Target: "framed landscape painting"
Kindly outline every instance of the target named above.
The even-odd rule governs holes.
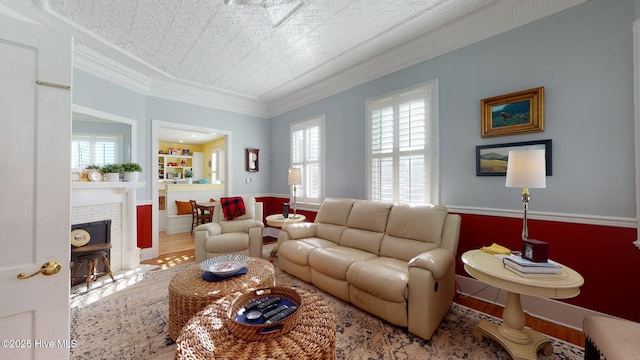
[[[552,140],[548,140],[532,141],[489,145],[481,146],[476,146],[476,176],[506,176],[506,172],[507,168],[509,151],[514,150],[522,150],[545,149],[546,176],[552,176]]]
[[[523,134],[544,131],[544,87],[540,87],[481,100],[481,135],[483,138],[490,137]]]

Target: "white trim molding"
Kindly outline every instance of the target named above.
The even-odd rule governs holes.
[[[640,227],[640,99],[640,19],[636,19],[633,24],[633,34],[634,40],[633,45],[634,93],[634,115],[635,137],[635,156],[636,178],[636,228]],[[640,249],[640,234],[637,234],[634,245]]]
[[[533,212],[527,211],[527,218],[530,219],[559,222],[583,224],[606,226],[626,228],[637,228],[637,220],[633,218],[616,217],[612,217],[596,215],[570,214],[562,213],[540,212]],[[445,205],[451,213],[471,214],[480,215],[501,217],[522,218],[522,210],[495,209],[487,208],[479,208],[459,206],[453,206]]]

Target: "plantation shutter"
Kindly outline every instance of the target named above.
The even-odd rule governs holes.
[[[96,165],[100,166],[117,163],[121,162],[121,151],[119,151],[121,145],[120,136],[103,136],[81,135],[74,135],[72,141],[72,168],[85,168],[89,165]]]
[[[424,86],[373,100],[367,101],[369,145],[368,154],[370,160],[368,165],[369,181],[369,199],[376,201],[386,201],[412,203],[423,203],[433,201],[430,197],[430,183],[429,179],[431,162],[429,155],[431,147],[430,140],[430,112],[431,90],[429,86]]]
[[[323,186],[322,182],[323,176],[323,128],[324,116],[317,117],[292,124],[291,131],[291,151],[292,167],[301,168],[302,184],[297,186],[297,201],[308,203],[319,204],[323,197]]]

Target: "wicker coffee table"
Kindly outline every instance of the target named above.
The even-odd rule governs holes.
[[[197,263],[189,266],[177,273],[169,284],[169,334],[172,339],[177,339],[183,327],[191,317],[216,300],[231,294],[241,293],[250,289],[258,289],[271,287],[275,285],[275,273],[273,264],[266,260],[259,258],[252,258],[247,267],[249,271],[245,274],[233,277],[217,282],[208,282],[201,279],[202,271]]]
[[[237,295],[229,295],[216,301],[197,314],[188,321],[176,342],[176,359],[335,359],[336,353],[336,326],[335,317],[330,307],[317,296],[300,289],[296,289],[302,298],[302,304],[298,311],[302,312],[299,316],[295,327],[288,332],[276,337],[271,337],[264,340],[250,341],[234,336],[227,327],[227,310]]]

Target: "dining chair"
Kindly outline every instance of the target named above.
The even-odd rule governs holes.
[[[192,224],[191,233],[193,233],[194,228],[200,224],[204,224],[211,221],[211,215],[208,210],[203,209],[198,207],[195,200],[189,200],[191,205],[192,213]]]

